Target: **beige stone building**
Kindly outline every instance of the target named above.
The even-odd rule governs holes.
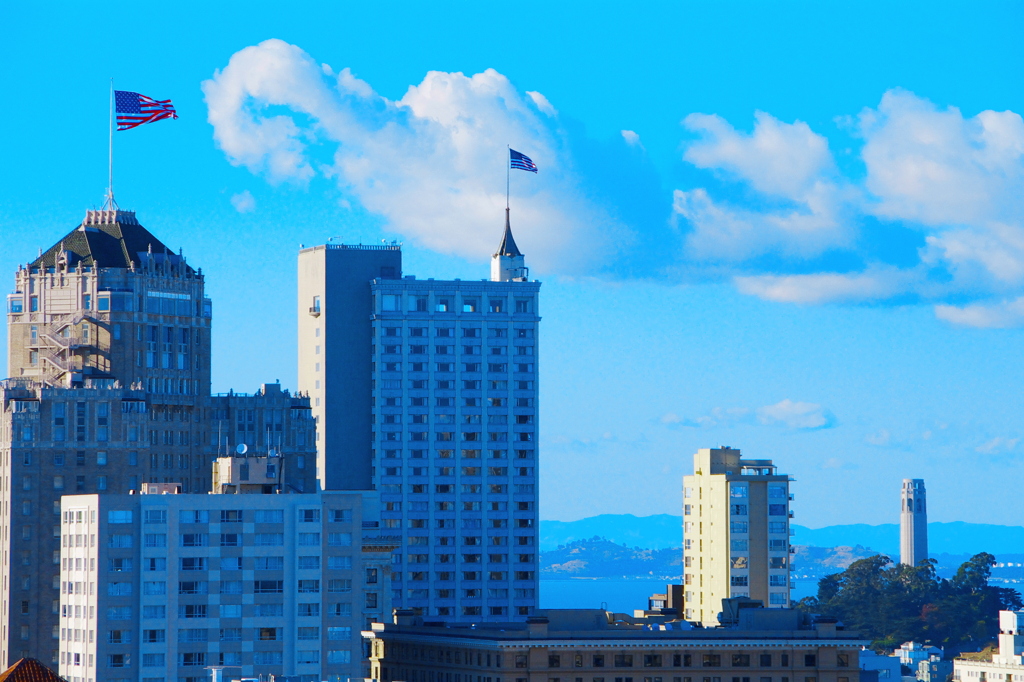
[[[694,474],[684,477],[683,519],[684,523],[683,614],[686,620],[716,626],[723,599],[743,597],[761,601],[766,607],[785,608],[790,605],[790,507],[789,476],[779,473],[771,460],[742,459],[740,449],[723,448],[701,449],[694,455]]]
[[[656,618],[638,618],[596,610],[540,610],[525,623],[480,623],[472,626],[424,622],[409,611],[398,611],[394,624],[376,624],[362,635],[370,643],[370,677],[386,682],[660,682],[859,682],[858,650],[869,642],[837,628],[835,621],[808,625],[795,610],[740,609],[738,627],[698,629],[685,622]]]
[[[205,295],[205,277],[141,225],[131,211],[87,211],[83,222],[15,273],[14,290],[7,297],[8,379],[0,381],[0,465],[6,485],[0,491],[0,538],[3,576],[0,597],[0,661],[9,664],[25,656],[56,664],[58,652],[60,497],[67,494],[126,493],[152,483],[171,484],[185,493],[209,491],[212,459],[242,444],[259,455],[273,450],[286,461],[278,489],[289,492],[315,491],[314,428],[307,398],[291,395],[270,383],[251,396],[235,394],[210,399],[211,300]]]

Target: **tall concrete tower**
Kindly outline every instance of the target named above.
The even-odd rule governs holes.
[[[927,517],[926,492],[923,479],[903,479],[901,494],[901,526],[900,563],[915,567],[920,561],[928,558],[927,534]]]
[[[789,476],[778,472],[777,467],[768,459],[741,459],[740,449],[723,448],[701,449],[694,455],[694,475],[684,476],[684,618],[710,626],[717,625],[723,599],[745,597],[762,601],[768,608],[786,608],[790,606],[790,509]]]
[[[403,273],[400,246],[327,244],[299,251],[299,389],[313,397],[312,411],[318,422],[318,472],[324,489],[375,489],[380,495],[383,528],[403,542],[392,558],[394,604],[435,620],[500,622],[529,617],[538,604],[538,406],[539,282],[527,280],[526,267],[507,220],[502,240],[492,260],[491,280],[424,280]]]

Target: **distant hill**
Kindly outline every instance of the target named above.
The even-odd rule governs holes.
[[[681,577],[682,549],[646,549],[632,548],[600,538],[593,538],[573,541],[554,550],[541,552],[541,578],[597,578],[656,579],[679,583]]]
[[[540,521],[540,543],[541,551],[549,551],[578,540],[602,537],[614,543],[647,549],[664,549],[682,546],[682,517],[666,514],[639,517],[629,514],[605,514],[570,522],[554,521]]]
[[[628,514],[605,514],[570,522],[554,521],[541,521],[541,551],[550,551],[568,543],[597,536],[618,544],[655,550],[681,546],[682,517],[666,514],[639,517]],[[969,555],[984,551],[997,555],[1024,553],[1024,527],[952,522],[929,524],[929,549],[932,554]],[[793,544],[820,547],[854,547],[859,546],[890,555],[899,554],[899,524],[868,525],[864,524],[848,524],[813,529],[794,524]]]

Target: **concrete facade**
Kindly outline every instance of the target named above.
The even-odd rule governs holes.
[[[376,496],[369,492],[333,492],[303,495],[223,494],[66,495],[61,501],[59,673],[71,682],[106,682],[154,679],[201,682],[210,678],[205,666],[224,666],[226,678],[291,675],[304,682],[366,677],[358,630],[390,613],[388,577],[395,539],[380,535]]]
[[[743,597],[761,601],[766,607],[787,608],[790,603],[790,508],[789,476],[778,473],[771,460],[745,460],[738,449],[724,447],[716,449],[701,449],[694,456],[694,474],[684,477],[683,513],[684,519],[684,610],[682,615],[689,621],[700,622],[707,626],[717,625],[723,599]]]
[[[954,661],[953,679],[959,682],[1019,682],[1024,679],[1024,611],[1000,611],[999,616],[998,654],[993,655],[991,661],[968,660],[959,658]]]
[[[537,605],[537,484],[539,283],[527,281],[524,260],[506,224],[506,234],[492,259],[494,280],[420,280],[402,273],[400,247],[329,244],[302,250],[299,255],[299,388],[313,398],[313,412],[318,422],[318,474],[325,487],[372,485],[380,494],[383,524],[403,538],[403,548],[395,554],[393,603],[440,620],[500,621],[528,616]]]
[[[411,616],[397,615],[398,624],[376,624],[362,635],[370,642],[371,676],[384,682],[601,682],[751,682],[859,682],[858,654],[866,642],[853,633],[837,631],[835,623],[822,623],[813,628],[802,624],[798,613],[787,610],[772,610],[769,618],[763,609],[745,609],[738,628],[694,629],[686,623],[656,619],[638,619],[599,610],[540,610],[526,623],[483,624],[472,627],[423,623]]]
[[[900,563],[916,567],[919,562],[928,558],[927,527],[927,506],[925,485],[923,479],[903,479],[901,491],[900,542]]]

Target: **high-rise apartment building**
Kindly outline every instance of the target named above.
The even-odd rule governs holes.
[[[299,682],[338,681],[367,677],[359,632],[371,622],[380,622],[390,611],[387,576],[396,539],[380,536],[376,495],[369,491],[344,491],[298,495],[264,495],[260,488],[276,481],[277,457],[224,458],[216,460],[226,494],[165,494],[163,483],[152,486],[157,494],[121,495],[69,495],[62,497],[60,574],[59,671],[68,682],[123,682],[153,679],[200,682],[210,679],[208,667],[224,667],[225,679],[283,676]]]
[[[723,447],[715,449],[700,449],[694,456],[694,474],[684,477],[683,513],[684,517],[684,612],[686,620],[716,626],[722,607],[722,599],[744,597],[760,601],[767,607],[785,608],[790,605],[790,508],[789,476],[779,473],[771,460],[742,460],[740,449]]]
[[[87,211],[81,224],[16,272],[14,292],[7,296],[8,379],[0,381],[0,465],[6,485],[0,491],[2,591],[0,595],[0,662],[8,664],[27,656],[56,664],[58,648],[60,497],[65,494],[102,493],[125,494],[146,484],[171,484],[185,492],[208,492],[213,458],[244,443],[255,453],[282,455],[284,473],[277,487],[285,492],[315,489],[313,458],[314,427],[308,398],[290,395],[271,383],[252,396],[210,397],[210,338],[213,306],[205,294],[205,277],[140,224],[132,211]]]
[[[903,479],[901,491],[901,525],[900,548],[900,563],[915,567],[919,562],[928,558],[927,529],[927,510],[925,485],[923,479]]]
[[[402,274],[399,247],[328,245],[305,249],[299,253],[299,388],[312,396],[314,413],[319,421],[318,469],[325,488],[372,484],[380,494],[383,524],[402,536],[402,548],[394,556],[394,604],[440,620],[501,620],[527,616],[537,604],[538,283],[528,281],[525,265],[506,220],[505,236],[492,260],[492,280],[421,280]]]

